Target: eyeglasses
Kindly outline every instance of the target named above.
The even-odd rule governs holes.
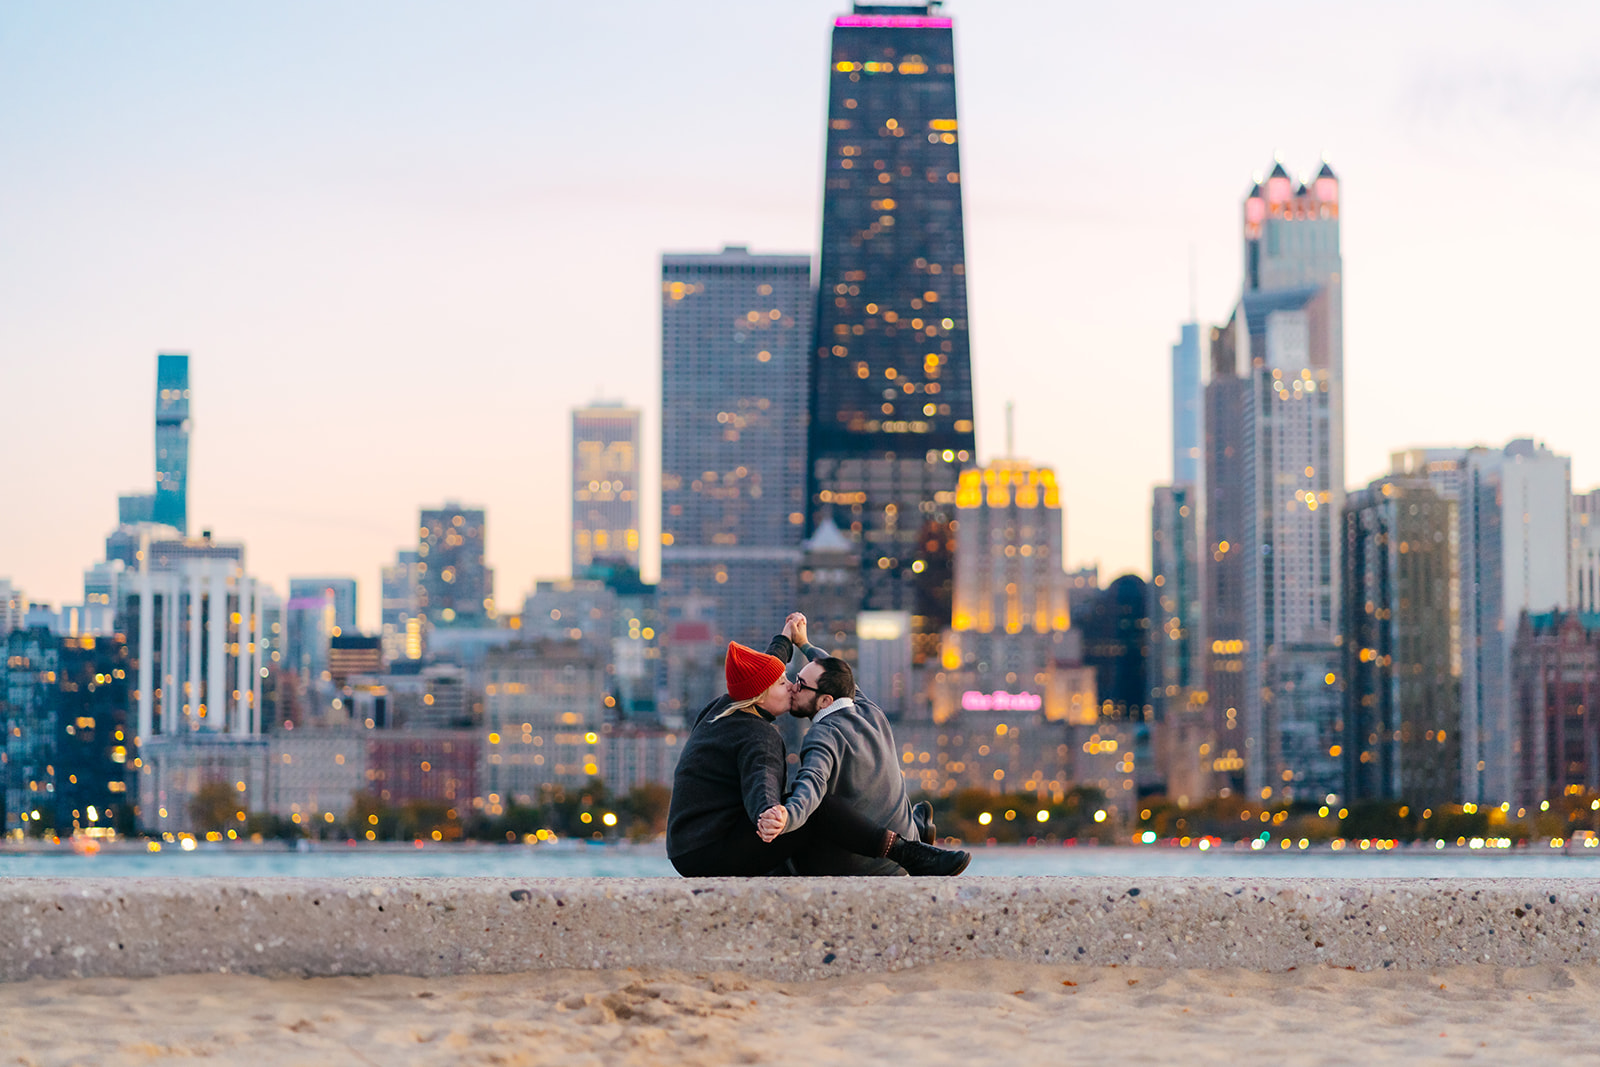
[[[820,693],[817,687],[809,685],[797,679],[792,683],[798,688],[816,693]]]

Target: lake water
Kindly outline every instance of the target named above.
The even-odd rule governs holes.
[[[570,846],[431,846],[421,849],[325,845],[311,852],[241,847],[202,846],[188,853],[169,845],[159,853],[115,850],[88,857],[61,851],[0,851],[0,877],[164,877],[168,876],[285,877],[433,877],[486,876],[520,878],[559,877],[677,877],[663,851],[658,847],[595,847],[575,843]],[[965,876],[1051,876],[1271,878],[1337,877],[1342,878],[1600,878],[1600,849],[1569,855],[1546,849],[1491,851],[1420,848],[1370,853],[1350,851],[1248,852],[1226,846],[1203,852],[1193,848],[1086,847],[976,847],[974,861]]]

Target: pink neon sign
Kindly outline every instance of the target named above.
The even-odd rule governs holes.
[[[873,16],[850,15],[836,17],[835,27],[850,28],[924,28],[947,29],[953,27],[953,19],[946,17],[906,16]]]
[[[1001,712],[1024,711],[1038,711],[1042,705],[1042,697],[1037,694],[1025,692],[1015,693],[996,691],[989,693],[978,691],[967,691],[962,694],[961,705],[964,711],[997,711]]]

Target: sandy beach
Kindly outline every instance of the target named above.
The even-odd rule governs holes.
[[[181,1059],[244,1064],[773,1064],[814,1065],[902,1061],[909,1064],[1204,1063],[1366,1064],[1593,1063],[1600,1040],[1600,969],[1455,967],[1430,973],[1305,969],[1279,975],[1240,971],[1053,966],[976,961],[814,982],[767,982],[736,975],[647,970],[565,971],[423,979],[391,976],[309,979],[210,975],[28,982],[0,985],[0,1062],[25,1065],[143,1064]]]

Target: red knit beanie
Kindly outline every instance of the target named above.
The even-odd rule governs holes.
[[[728,694],[736,701],[745,701],[759,696],[774,684],[784,673],[784,664],[777,657],[751,649],[736,642],[730,642],[728,646],[725,667]]]

